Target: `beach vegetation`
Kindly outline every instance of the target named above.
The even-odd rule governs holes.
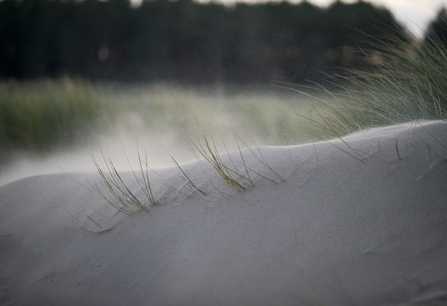
[[[129,215],[131,215],[140,210],[148,211],[144,202],[137,197],[134,192],[130,190],[128,182],[123,178],[123,174],[118,171],[114,165],[109,155],[105,155],[102,151],[101,160],[98,161],[93,155],[92,158],[96,169],[96,173],[99,179],[100,185],[95,181],[93,192],[95,193],[119,211]],[[149,169],[147,165],[147,157],[144,161],[139,154],[139,162],[140,168],[138,172],[131,170],[134,178],[148,200],[149,204],[156,205],[156,201],[153,194],[149,177]]]
[[[382,50],[369,54],[375,64],[373,69],[342,70],[338,73],[329,77],[329,82],[338,89],[330,91],[323,86],[317,84],[314,88],[332,95],[336,103],[329,102],[314,96],[315,101],[329,112],[323,113],[316,108],[312,117],[305,117],[316,126],[325,137],[340,137],[366,128],[398,124],[415,120],[445,120],[447,113],[447,49],[445,45],[434,43],[434,41],[422,41],[415,38],[408,41],[403,41],[396,38],[393,44],[378,41],[376,45]],[[311,96],[306,90],[290,84],[279,84],[278,86],[291,89],[307,96]],[[303,117],[300,113],[296,115]]]
[[[52,150],[56,147],[78,143],[82,140],[84,135],[94,128],[101,109],[101,103],[98,93],[87,83],[77,79],[64,78],[59,80],[46,80],[22,82],[9,81],[0,83],[0,146],[3,157],[17,150],[40,153]]]
[[[275,184],[279,181],[286,181],[269,163],[259,148],[250,148],[239,136],[234,133],[234,137],[239,149],[234,156],[226,152],[225,156],[220,153],[212,136],[207,136],[197,121],[201,136],[195,136],[189,135],[190,144],[196,155],[197,163],[206,179],[205,183],[210,185],[219,195],[227,200],[228,194],[220,187],[219,182],[238,192],[244,191],[248,188],[255,186],[255,176],[267,182]],[[102,152],[99,161],[92,155],[98,180],[90,184],[94,187],[90,190],[121,212],[131,215],[140,210],[148,211],[148,206],[158,205],[151,183],[147,155],[142,159],[138,151],[139,170],[135,172],[129,164],[133,177],[147,199],[139,199],[129,188],[129,179],[124,179],[123,174],[118,171],[109,155]],[[192,176],[177,162],[175,158],[171,156],[181,178],[194,190],[200,192],[198,196],[212,198],[212,192],[197,182],[197,178]],[[258,163],[260,169],[255,170],[253,166],[249,167],[245,161],[244,155],[252,156]],[[172,186],[167,186],[179,194],[189,197],[193,193],[186,193]],[[246,151],[240,148],[239,140],[247,146]],[[259,171],[263,168],[267,171]]]

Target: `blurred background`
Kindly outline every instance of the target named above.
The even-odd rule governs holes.
[[[350,69],[372,70],[382,59],[383,44],[391,47],[410,41],[428,41],[446,45],[447,32],[446,25],[447,13],[439,1],[345,2],[341,1],[253,2],[172,0],[131,1],[125,0],[1,0],[0,9],[0,184],[25,175],[33,163],[44,163],[43,168],[54,170],[57,163],[68,171],[83,171],[92,166],[85,152],[111,151],[111,147],[116,147],[130,156],[136,156],[137,146],[147,149],[152,167],[165,167],[172,163],[170,156],[174,154],[180,163],[194,159],[194,153],[186,153],[192,128],[201,128],[212,134],[216,143],[227,151],[236,146],[227,143],[237,134],[255,145],[290,145],[312,140],[312,127],[305,126],[300,116],[308,116],[315,107],[316,99],[273,85],[290,86],[280,82],[331,89],[328,76]],[[309,93],[319,99],[325,94],[308,88]],[[395,13],[407,12],[396,20]],[[332,96],[327,93],[325,99],[332,100]]]
[[[0,77],[21,79],[56,78],[66,75],[91,80],[178,82],[182,84],[236,84],[277,81],[298,82],[318,79],[333,67],[351,67],[368,65],[368,61],[358,50],[372,48],[371,41],[393,34],[401,34],[403,26],[397,22],[389,10],[361,1],[349,4],[337,1],[324,8],[305,1],[294,4],[287,2],[269,2],[257,4],[234,3],[227,6],[213,2],[202,4],[189,0],[171,1],[167,0],[143,1],[137,6],[126,0],[110,0],[106,1],[90,0],[81,1],[53,0],[5,0],[0,3],[1,24]]]

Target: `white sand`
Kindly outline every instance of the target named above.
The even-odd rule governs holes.
[[[180,176],[177,168],[166,169],[150,175],[155,196],[160,204],[129,217],[119,212],[73,180],[95,182],[94,175],[73,174],[49,175],[26,178],[0,188],[0,304],[5,305],[406,305],[447,305],[447,174],[447,124],[441,121],[431,122],[426,121],[364,131],[342,138],[356,153],[340,140],[282,148],[267,147],[241,152],[255,186],[239,192],[223,184],[205,164],[198,162],[183,166],[184,171],[206,195],[202,195]],[[242,173],[247,170],[240,164],[240,151],[221,156],[228,165],[234,165]],[[133,192],[142,198],[142,192],[129,172],[124,177]],[[284,183],[253,156],[264,157],[275,171],[285,178]]]

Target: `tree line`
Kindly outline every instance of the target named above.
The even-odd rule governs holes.
[[[31,79],[66,75],[94,80],[141,81],[173,81],[185,83],[204,83],[227,82],[241,83],[254,81],[261,82],[275,80],[295,82],[318,78],[335,67],[363,67],[371,64],[363,52],[371,52],[374,48],[373,40],[388,40],[394,35],[403,40],[409,39],[405,34],[404,28],[397,22],[389,10],[361,1],[351,4],[337,1],[325,9],[304,1],[296,5],[286,2],[257,4],[253,5],[238,3],[231,7],[215,3],[200,4],[191,0],[157,0],[145,1],[135,9],[128,0],[2,0],[0,4],[0,78]]]

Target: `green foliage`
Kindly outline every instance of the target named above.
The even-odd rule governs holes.
[[[436,45],[444,45],[444,47],[447,47],[447,9],[444,7],[439,10],[435,19],[429,25],[424,38],[425,43]]]
[[[41,81],[21,83],[11,82],[0,83],[0,149],[7,152],[17,149],[23,149],[33,152],[40,152],[47,151],[59,145],[69,145],[77,142],[88,133],[90,127],[93,127],[96,118],[100,112],[100,100],[98,95],[90,86],[85,83],[68,79],[64,79],[60,81]]]

